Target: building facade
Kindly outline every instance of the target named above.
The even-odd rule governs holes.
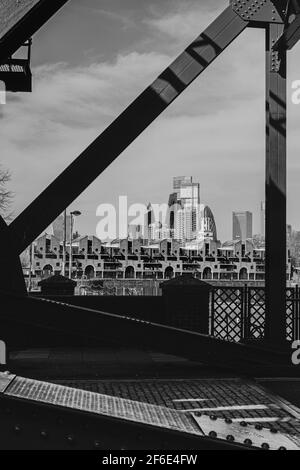
[[[222,244],[211,237],[206,237],[201,240],[195,241],[181,245],[179,241],[167,239],[152,243],[139,239],[129,239],[117,240],[111,243],[102,243],[97,237],[89,236],[78,238],[73,243],[72,278],[77,279],[166,279],[185,274],[191,274],[200,279],[223,281],[265,281],[265,248],[258,248],[252,240],[241,241],[237,240],[226,242]],[[55,274],[62,274],[62,245],[53,235],[44,235],[34,243],[31,269],[33,277],[40,279]],[[69,275],[69,258],[70,246],[68,243],[65,275]],[[291,274],[290,260],[287,266],[287,279],[290,280]],[[28,275],[28,267],[24,268],[24,273]]]

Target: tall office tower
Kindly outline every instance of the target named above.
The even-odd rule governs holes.
[[[53,235],[61,242],[63,242],[64,238],[64,215],[62,214],[52,223]],[[67,215],[66,218],[66,242],[69,242],[70,240],[71,218],[71,215]]]
[[[233,212],[233,240],[240,240],[244,241],[249,238],[253,238],[252,225],[252,213],[247,211],[243,212]]]
[[[174,237],[184,241],[192,240],[196,237],[200,227],[200,183],[194,183],[192,177],[182,176],[173,178],[173,192],[169,198],[169,207],[175,206],[174,210],[170,209],[170,218],[169,223],[171,234],[174,229]]]
[[[145,214],[145,218],[143,230],[143,238],[150,241],[153,234],[153,230],[151,227],[152,225],[155,221],[155,217],[153,209],[151,203],[148,203],[146,212]]]
[[[265,237],[265,202],[261,202],[260,213],[260,234],[261,236]]]
[[[168,204],[169,207],[168,218],[167,222],[169,226],[170,232],[170,237],[172,238],[176,238],[175,235],[175,221],[177,210],[178,210],[177,205],[178,204],[177,197],[177,192],[170,194]]]
[[[200,230],[198,236],[199,240],[207,238],[211,238],[212,240],[217,241],[217,229],[216,224],[213,213],[209,207],[201,203],[200,208]]]
[[[174,238],[184,243],[184,242],[193,240],[195,238],[194,221],[194,213],[191,209],[185,208],[177,210],[175,215],[174,234]]]

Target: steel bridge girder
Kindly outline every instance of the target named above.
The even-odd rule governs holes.
[[[285,20],[286,13],[286,9],[287,1],[281,2],[277,2],[270,0],[233,0],[231,3],[234,12],[238,15],[245,21],[259,23],[275,23],[283,24]]]

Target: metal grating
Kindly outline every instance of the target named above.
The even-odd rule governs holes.
[[[0,393],[4,393],[5,391],[11,383],[14,380],[15,376],[8,373],[0,373]]]
[[[223,340],[237,342],[243,339],[263,339],[265,332],[265,287],[249,287],[246,285],[242,287],[216,287],[212,289],[210,304],[211,314],[211,326],[210,330],[212,335]],[[286,288],[286,332],[288,341],[292,341],[300,339],[300,298],[298,285],[294,288]]]
[[[192,434],[203,435],[193,421],[191,417],[171,409],[163,407],[96,393],[84,390],[71,388],[60,385],[48,383],[20,377],[16,377],[9,387],[6,389],[5,394],[7,396],[68,408],[85,412],[108,416],[115,418],[137,422],[142,424],[149,425]]]
[[[265,330],[265,288],[249,288],[248,303],[247,328],[247,338],[256,339],[263,339]]]
[[[213,292],[212,305],[212,334],[217,338],[224,340],[236,342],[240,341],[242,338],[242,327],[243,323],[242,316],[243,308],[242,289],[238,288],[218,288]]]
[[[18,73],[26,73],[26,69],[25,65],[16,64],[12,63],[6,63],[4,64],[0,64],[0,72],[9,73],[9,72]]]

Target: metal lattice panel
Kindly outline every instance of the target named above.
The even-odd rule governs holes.
[[[265,332],[265,287],[251,287],[245,286],[240,288],[229,287],[215,288],[211,298],[211,316],[212,320],[211,329],[211,334],[218,338],[229,341],[239,341],[242,339],[263,339]],[[299,288],[286,288],[286,337],[288,341],[292,341],[300,339],[300,303]]]
[[[214,292],[213,299],[213,335],[218,338],[229,341],[240,341],[242,337],[242,326],[243,322],[242,317],[242,290],[238,288],[219,288]]]
[[[286,321],[287,321],[286,325],[287,329],[287,339],[293,342],[295,329],[294,327],[295,315],[294,316],[295,297],[295,293],[294,289],[287,289],[286,302],[286,309],[287,317]]]
[[[265,330],[265,289],[259,288],[251,288],[249,291],[249,308],[247,317],[248,319],[248,332],[249,338],[254,339],[263,339]]]

